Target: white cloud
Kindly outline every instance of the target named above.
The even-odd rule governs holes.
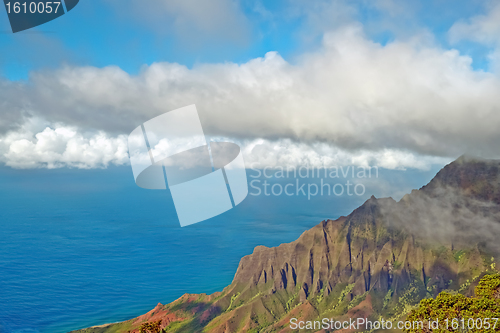
[[[8,166],[15,168],[58,168],[62,167],[91,168],[99,168],[106,167],[110,164],[122,165],[128,163],[127,145],[126,136],[122,135],[114,138],[102,132],[86,135],[78,132],[76,128],[69,126],[56,125],[55,128],[47,127],[40,131],[34,131],[38,124],[30,122],[17,131],[12,131],[0,137],[0,160]]]

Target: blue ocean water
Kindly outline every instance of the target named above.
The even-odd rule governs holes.
[[[245,201],[232,210],[206,221],[180,229],[169,191],[154,191],[138,188],[135,184],[129,167],[113,167],[103,170],[82,170],[68,169],[46,170],[15,170],[4,167],[0,168],[0,333],[23,332],[58,333],[95,325],[129,319],[149,311],[159,302],[168,303],[187,293],[210,293],[221,290],[231,282],[241,257],[251,253],[256,245],[274,246],[295,240],[303,232],[325,219],[347,215],[372,195],[401,197],[405,193],[426,184],[441,166],[436,166],[427,172],[380,170],[379,178],[363,180],[367,190],[360,196],[315,196],[308,200],[307,196],[249,195]],[[276,183],[295,182],[297,179],[270,179]],[[301,182],[318,182],[318,179],[300,179]],[[266,177],[262,176],[257,180],[264,181]]]

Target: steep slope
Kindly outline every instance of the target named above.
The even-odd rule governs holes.
[[[432,196],[437,196],[439,189],[449,187],[462,190],[463,194],[471,199],[475,199],[494,203],[500,206],[500,161],[490,160],[486,160],[470,157],[464,155],[438,172],[428,185],[424,186],[421,190],[425,193]]]
[[[185,295],[169,305],[159,305],[148,314],[124,323],[86,329],[80,332],[136,332],[143,322],[162,319],[162,328],[169,332],[288,332],[290,318],[309,320],[324,318],[368,317],[376,319],[380,316],[387,318],[403,316],[424,297],[436,296],[441,290],[450,289],[470,294],[474,283],[482,274],[495,268],[495,242],[489,241],[493,233],[493,240],[500,235],[499,224],[499,163],[495,161],[481,161],[462,157],[441,170],[429,184],[396,202],[392,198],[382,199],[371,198],[347,217],[324,221],[301,235],[296,241],[273,248],[257,246],[252,254],[242,258],[232,283],[221,292],[210,295]],[[483,228],[489,228],[490,238],[483,238]],[[474,233],[460,231],[474,229]]]

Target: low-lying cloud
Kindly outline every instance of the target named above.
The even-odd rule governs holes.
[[[104,168],[110,165],[122,165],[129,164],[127,140],[127,135],[110,136],[104,132],[93,132],[81,133],[74,127],[57,124],[53,127],[38,118],[27,123],[19,129],[0,136],[0,162],[14,168],[59,168],[63,167],[84,168]],[[388,169],[397,169],[416,168],[422,170],[428,170],[432,165],[448,163],[451,159],[429,156],[418,156],[408,151],[392,150],[371,151],[367,150],[357,151],[343,150],[321,142],[310,144],[292,141],[288,139],[270,140],[259,139],[245,140],[233,140],[232,138],[212,137],[213,142],[236,142],[241,148],[247,168],[262,169],[266,168],[295,167],[327,168],[345,165],[361,166],[362,167],[375,166]],[[157,146],[151,149],[165,150],[170,148],[161,140]],[[191,164],[196,162],[195,156],[191,156],[184,167],[189,168]]]
[[[490,250],[500,253],[500,246],[498,240],[500,233],[500,206],[493,201],[485,200],[474,196],[474,191],[446,184],[433,180],[435,186],[430,189],[419,190],[406,195],[397,203],[390,201],[380,201],[382,214],[389,226],[400,228],[422,239],[441,244],[455,245],[459,248],[465,246],[472,246],[479,244]],[[500,179],[497,172],[491,186],[498,189]],[[481,171],[476,170],[477,174],[476,184],[481,184],[485,181],[481,176]],[[488,193],[487,189],[479,185],[475,187],[481,194]]]

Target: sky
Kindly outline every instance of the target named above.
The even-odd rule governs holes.
[[[252,1],[215,0],[211,1],[179,0],[81,0],[76,8],[60,18],[30,30],[12,35],[5,10],[0,10],[0,163],[13,168],[96,168],[128,164],[127,136],[138,125],[162,113],[196,103],[206,136],[240,143],[246,162],[258,167],[298,165],[328,166],[337,165],[375,165],[390,169],[415,168],[425,170],[436,164],[444,164],[465,153],[488,158],[499,158],[500,86],[500,2],[483,0],[455,1],[436,0],[430,1],[361,0],[357,1],[298,0]]]

